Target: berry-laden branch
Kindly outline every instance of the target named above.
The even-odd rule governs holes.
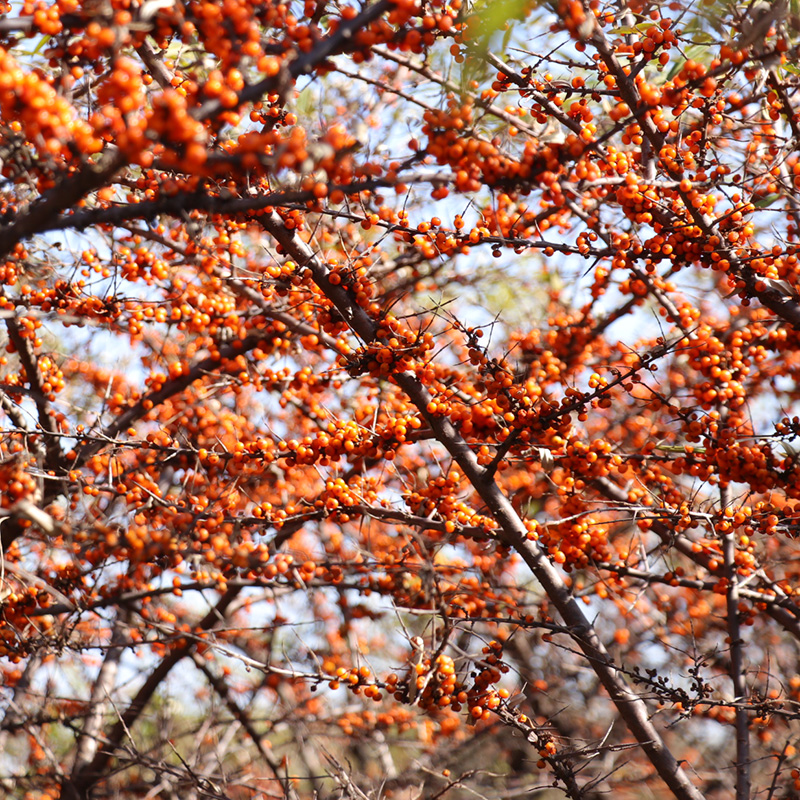
[[[199,211],[209,214],[221,214],[233,216],[251,213],[255,210],[304,204],[317,200],[313,190],[295,190],[291,191],[279,191],[254,197],[232,197],[200,192],[191,194],[181,193],[171,196],[165,196],[153,201],[119,205],[108,208],[87,209],[55,217],[37,232],[83,229],[106,225],[122,225],[130,221],[149,221],[165,215],[179,216],[184,213]],[[400,180],[372,179],[350,184],[329,186],[329,192],[340,192],[349,196],[394,187]],[[430,174],[403,175],[402,184],[430,183]],[[447,181],[447,176],[437,176],[437,180]]]
[[[714,220],[700,210],[687,189],[681,183],[678,188],[686,210],[707,240],[717,242],[719,255],[729,262],[731,271],[740,281],[747,297],[755,297],[780,318],[791,324],[796,330],[800,331],[800,303],[796,298],[783,294],[778,290],[769,286],[734,249],[723,243]],[[601,27],[590,22],[588,39],[592,42],[607,68],[609,74],[614,76],[622,99],[632,109],[641,109],[647,106],[633,79],[623,67],[611,48]],[[665,138],[648,115],[640,114],[637,118],[654,152],[660,154],[665,145]],[[669,171],[674,179],[681,179],[681,174]],[[594,19],[592,12],[588,9],[587,22]]]
[[[5,259],[20,242],[48,228],[60,213],[75,206],[88,194],[98,188],[107,185],[128,162],[128,154],[114,146],[107,146],[96,160],[85,164],[74,177],[70,177],[36,201],[11,225],[0,227],[0,260]],[[310,74],[318,65],[337,53],[347,50],[353,39],[354,33],[380,17],[393,5],[389,0],[379,0],[351,19],[343,20],[333,34],[323,39],[309,52],[300,54],[283,66],[276,75],[271,75],[241,90],[234,104],[238,106],[253,102],[272,92],[284,96],[292,81],[301,76]],[[231,106],[216,98],[191,111],[191,116],[198,121],[207,121],[215,118]]]
[[[640,794],[745,796],[800,790],[792,732],[800,710],[798,532],[800,528],[800,191],[798,44],[800,24],[790,4],[654,2],[430,0],[332,2],[0,0],[0,732],[5,756],[2,789],[31,799],[197,793],[250,800],[275,793],[302,800],[337,789],[353,796],[515,796],[556,787],[573,799]],[[219,617],[201,619],[222,598]]]
[[[496,483],[479,464],[473,451],[449,421],[428,412],[431,397],[417,377],[408,373],[393,374],[393,379],[419,410],[441,444],[445,446],[496,520],[502,540],[521,555],[571,631],[574,639],[616,706],[623,720],[661,777],[677,798],[700,800],[703,796],[693,784],[668,748],[650,719],[645,702],[629,688],[600,639],[555,568],[537,544],[529,539],[527,529],[509,500]],[[336,308],[351,328],[364,342],[372,343],[378,335],[381,326],[369,317],[344,287],[331,283],[329,270],[316,256],[310,247],[285,226],[275,213],[257,218],[262,226],[297,263],[310,271],[315,283]]]

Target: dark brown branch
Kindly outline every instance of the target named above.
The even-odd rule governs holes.
[[[497,522],[503,540],[521,555],[570,629],[574,639],[610,696],[626,725],[636,739],[662,779],[678,800],[702,800],[702,794],[694,787],[652,723],[644,700],[631,690],[560,575],[537,544],[528,539],[527,529],[508,498],[479,464],[476,455],[447,418],[430,414],[427,410],[431,397],[414,374],[404,373],[393,376],[396,382],[418,409],[440,441],[458,464]],[[378,326],[356,303],[345,288],[330,282],[327,268],[315,255],[310,247],[284,226],[282,220],[274,213],[259,216],[258,220],[293,259],[310,270],[315,282],[363,341],[370,342],[376,338]]]
[[[96,162],[87,163],[76,176],[62,181],[22,213],[16,222],[0,230],[0,260],[7,258],[17,244],[36,233],[49,229],[53,221],[65,210],[73,206],[90,192],[106,184],[126,164],[127,156],[117,148],[109,146]],[[246,87],[239,93],[238,105],[254,102],[271,93],[285,94],[294,79],[307,74],[330,57],[346,51],[355,32],[377,19],[392,7],[391,0],[379,0],[351,20],[342,20],[336,32],[318,43],[313,49],[295,58],[276,75]],[[211,119],[226,110],[219,100],[211,100],[190,112],[194,118],[203,121]]]
[[[635,83],[631,76],[626,73],[608,42],[600,25],[594,24],[591,36],[591,41],[610,73],[617,81],[621,97],[633,111],[633,115],[656,153],[660,153],[665,141],[664,135],[659,132],[650,116],[636,111],[645,108]],[[756,298],[779,317],[793,326],[796,330],[800,330],[800,303],[794,298],[790,298],[773,288],[757,286],[761,277],[730,248],[721,246],[718,252],[729,260],[732,273],[741,280],[749,295]],[[706,237],[714,235],[715,221],[695,208],[688,195],[679,188],[678,192],[693,223],[697,225]],[[593,15],[588,19],[594,19],[593,13],[587,6],[587,13]],[[678,179],[678,174],[669,176]]]
[[[91,226],[104,225],[118,225],[135,220],[140,221],[150,220],[163,214],[182,216],[187,212],[200,211],[212,214],[234,215],[256,211],[269,207],[302,204],[315,200],[313,192],[291,190],[275,192],[240,198],[223,197],[199,193],[179,193],[150,201],[101,208],[85,209],[53,218],[41,231],[68,230],[83,230]],[[346,195],[356,195],[362,192],[392,187],[398,182],[381,179],[373,179],[355,182],[342,186],[332,185],[328,191],[341,191]],[[404,176],[401,183],[413,183],[429,181],[435,176],[424,174]],[[435,175],[437,182],[448,181],[448,176]]]
[[[39,371],[32,345],[29,339],[23,336],[19,326],[15,318],[7,318],[6,323],[10,339],[16,350],[31,388],[30,396],[34,399],[37,410],[37,416],[39,427],[44,434],[51,434],[58,433],[58,429],[50,409],[49,402],[42,388]],[[58,473],[63,465],[63,455],[58,444],[58,439],[52,436],[45,436],[45,451],[44,468]]]
[[[733,689],[734,701],[742,703],[744,707],[737,706],[735,712],[736,746],[736,800],[749,800],[751,787],[750,766],[750,737],[748,713],[746,706],[747,700],[743,646],[739,616],[739,579],[736,562],[736,539],[733,530],[722,535],[722,548],[724,572],[727,581],[726,602],[726,622],[728,630],[730,661],[730,673]],[[724,509],[728,503],[727,489],[720,492],[720,507]]]

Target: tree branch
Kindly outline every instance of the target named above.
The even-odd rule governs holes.
[[[519,553],[558,610],[567,626],[571,628],[573,637],[615,704],[621,716],[662,779],[679,800],[701,800],[702,794],[694,787],[650,720],[645,702],[630,689],[558,572],[538,545],[529,540],[525,526],[509,500],[493,480],[487,481],[485,470],[479,464],[476,456],[448,419],[431,414],[426,410],[432,398],[414,374],[395,374],[394,379],[418,409],[445,448],[451,454],[498,523],[502,540]],[[376,339],[378,326],[355,301],[344,287],[330,283],[328,268],[316,256],[309,246],[284,226],[279,216],[273,212],[259,216],[257,220],[298,264],[309,269],[317,286],[327,296],[350,326],[367,343]]]
[[[196,643],[191,639],[187,638],[184,644],[177,645],[150,674],[124,713],[111,729],[105,739],[103,747],[95,756],[90,763],[78,771],[62,788],[61,800],[89,800],[92,788],[102,779],[108,768],[116,750],[142,713],[152,697],[174,667],[194,649]],[[198,630],[207,631],[216,626],[224,617],[228,607],[239,593],[240,588],[229,588],[219,599],[214,608],[210,610],[197,626]]]

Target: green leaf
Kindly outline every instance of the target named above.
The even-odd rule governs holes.
[[[525,518],[532,518],[542,510],[544,505],[541,500],[532,499],[523,504],[521,511]]]
[[[513,26],[509,24],[503,37],[502,47],[501,52],[505,53],[507,52],[513,30]]]
[[[309,116],[318,104],[318,100],[314,96],[314,88],[310,85],[301,91],[295,102],[295,108],[298,114],[304,117]]]
[[[51,36],[49,35],[43,35],[40,41],[36,47],[33,52],[35,54],[39,54],[44,47],[50,42]]]
[[[758,208],[765,208],[770,206],[778,200],[780,199],[781,195],[777,194],[770,194],[755,201],[753,201],[753,205]]]
[[[672,80],[678,73],[683,66],[683,64],[686,62],[679,58],[672,66],[667,74],[666,79],[668,81]]]
[[[473,8],[473,12],[481,18],[481,41],[483,47],[487,47],[490,39],[497,31],[513,27],[511,23],[515,20],[524,19],[528,10],[527,0],[500,0],[500,2],[485,0],[485,2],[477,3]]]

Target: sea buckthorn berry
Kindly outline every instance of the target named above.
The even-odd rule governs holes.
[[[755,18],[764,3],[627,3],[623,10],[591,0],[557,0],[546,16],[535,3],[514,4],[512,20],[461,0],[337,4],[194,0],[181,4],[44,0],[0,1],[0,328],[0,534],[0,680],[17,702],[4,758],[43,798],[82,757],[46,721],[94,720],[90,738],[104,748],[81,778],[89,795],[112,783],[125,799],[146,770],[185,784],[191,770],[224,760],[226,781],[247,787],[265,781],[257,761],[229,756],[252,747],[267,709],[277,778],[297,776],[295,757],[327,772],[292,787],[299,800],[341,773],[318,744],[331,741],[342,765],[378,753],[392,792],[395,771],[433,764],[459,793],[514,795],[521,763],[549,772],[542,780],[569,789],[574,755],[609,730],[631,744],[626,771],[608,769],[613,742],[581,764],[580,784],[623,790],[635,774],[649,796],[685,792],[695,777],[713,773],[721,796],[736,796],[742,770],[718,770],[718,748],[695,748],[688,768],[654,769],[679,742],[746,733],[753,795],[797,784],[792,724],[800,693],[791,641],[800,574],[795,553],[800,520],[799,414],[800,289],[795,21],[791,13]],[[192,691],[155,699],[176,664],[192,660]],[[107,673],[121,654],[125,668],[108,692],[91,691],[71,677]],[[196,718],[193,759],[175,758],[171,734]],[[644,714],[654,723],[646,734],[624,722]],[[753,668],[751,653],[769,653],[769,672]],[[459,749],[470,754],[470,769],[453,771]],[[141,734],[156,717],[165,737]]]

